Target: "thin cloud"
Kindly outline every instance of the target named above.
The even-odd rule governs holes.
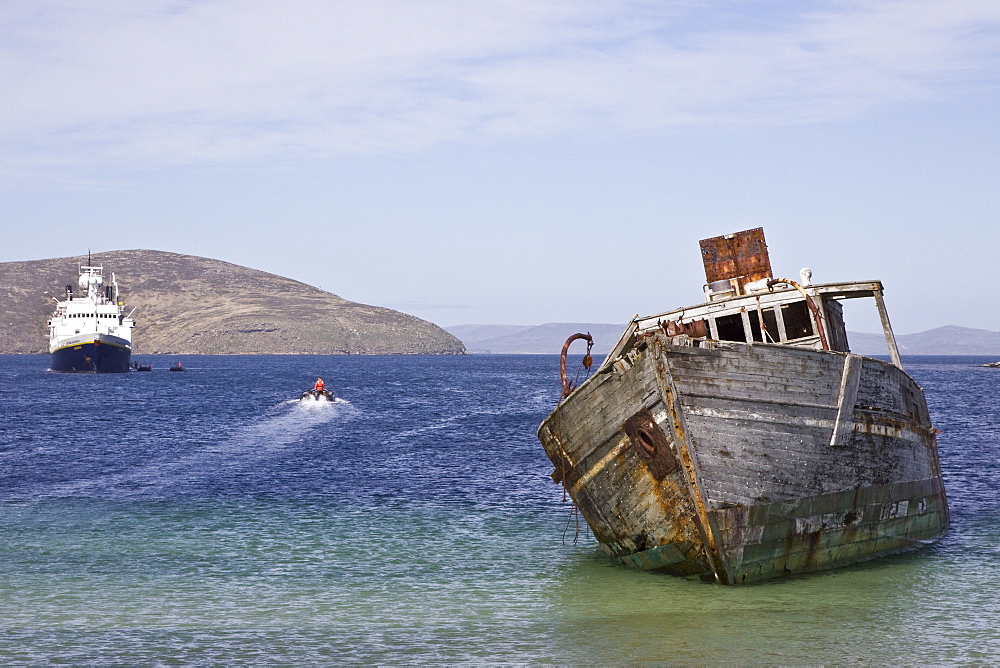
[[[117,3],[9,3],[0,10],[0,81],[8,95],[0,110],[0,142],[8,167],[84,162],[238,161],[282,154],[305,155],[411,150],[480,134],[531,136],[591,130],[607,133],[656,133],[747,125],[803,123],[868,115],[884,105],[944,95],[942,86],[995,84],[1000,5],[991,1],[838,3],[782,4],[780,13],[773,3],[641,2],[589,3],[531,0],[331,3],[300,0],[281,3],[224,1],[133,5]]]

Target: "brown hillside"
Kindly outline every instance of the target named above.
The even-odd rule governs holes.
[[[136,354],[463,354],[462,342],[432,323],[389,309],[355,303],[294,280],[213,259],[149,250],[124,250],[92,254],[93,264],[103,266],[107,282],[114,272],[123,298],[129,310],[134,306],[137,325],[133,333],[133,349]],[[47,319],[55,303],[43,295],[44,291],[63,299],[65,284],[76,284],[79,264],[86,264],[87,256],[0,263],[0,354],[47,352]]]

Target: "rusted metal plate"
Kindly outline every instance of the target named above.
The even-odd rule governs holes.
[[[704,338],[709,336],[709,326],[707,320],[703,319],[699,319],[684,323],[673,320],[669,320],[661,325],[662,330],[669,336],[686,335],[695,338]]]
[[[751,282],[772,277],[772,272],[762,227],[707,239],[700,241],[701,252],[706,274],[706,279],[709,284],[730,279],[736,279],[741,287]]]
[[[629,438],[640,460],[646,463],[654,479],[661,482],[669,474],[679,468],[679,464],[667,440],[648,409],[644,408],[624,422],[623,430]]]

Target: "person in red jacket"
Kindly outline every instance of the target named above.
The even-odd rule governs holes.
[[[325,388],[325,384],[322,378],[318,377],[314,385],[314,391],[319,392],[323,392]]]

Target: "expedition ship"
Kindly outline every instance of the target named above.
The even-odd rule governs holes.
[[[563,395],[556,410],[539,426],[538,436],[555,469],[552,477],[563,485],[605,552],[620,562],[643,569],[735,585],[835,567],[917,547],[940,535],[950,523],[933,427],[922,390],[903,370],[878,281],[810,284],[810,270],[801,270],[801,281],[773,277],[762,228],[701,241],[706,277],[704,304],[634,319],[596,372],[574,389],[565,376],[565,358],[571,340],[591,337],[576,333],[563,348]],[[875,301],[891,362],[850,353],[841,301],[858,298]]]
[[[118,286],[113,273],[110,285],[104,285],[103,266],[91,266],[88,257],[88,265],[80,266],[78,284],[82,294],[78,296],[74,294],[73,285],[66,285],[64,302],[53,298],[57,303],[55,311],[49,319],[49,347],[51,355],[50,367],[52,371],[65,372],[115,373],[128,371],[131,357],[131,339],[134,320],[124,314],[123,305],[119,300]]]

